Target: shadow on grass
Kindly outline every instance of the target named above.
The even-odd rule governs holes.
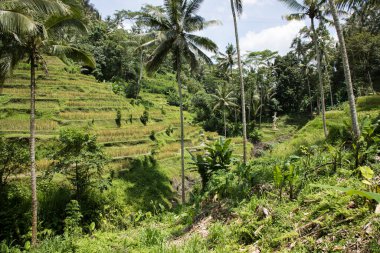
[[[155,211],[155,208],[158,208],[158,204],[164,205],[166,208],[169,207],[174,199],[174,194],[171,187],[169,178],[159,170],[158,162],[150,156],[146,156],[143,158],[133,160],[130,164],[128,170],[119,172],[119,178],[128,182],[128,186],[126,189],[127,203],[138,209],[145,211]]]
[[[285,124],[290,125],[296,125],[297,127],[297,129],[301,129],[303,127],[311,120],[311,116],[308,114],[288,114],[285,120]]]

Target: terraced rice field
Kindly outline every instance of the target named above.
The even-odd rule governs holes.
[[[178,107],[169,106],[164,95],[142,92],[141,97],[150,104],[148,108],[122,96],[113,94],[110,83],[99,83],[92,77],[79,74],[71,74],[66,72],[63,64],[53,57],[47,57],[47,64],[49,68],[49,76],[45,76],[42,71],[38,72],[37,85],[36,119],[37,142],[58,137],[60,129],[67,127],[83,127],[97,135],[98,142],[102,144],[106,153],[114,159],[114,165],[120,164],[122,160],[147,155],[154,151],[163,168],[170,171],[177,171],[173,167],[179,168],[180,164],[176,162],[180,155],[179,130],[179,112]],[[5,82],[0,99],[0,133],[9,137],[28,137],[29,129],[29,109],[30,105],[29,92],[29,77],[27,69],[19,69],[14,72],[12,77]],[[205,137],[200,137],[201,127],[191,124],[192,116],[186,111],[185,115],[186,123],[186,146],[190,148],[199,145]],[[146,109],[149,113],[149,122],[145,127],[140,121],[140,117]],[[116,110],[121,110],[122,118],[122,123],[120,128],[115,124]],[[38,162],[39,169],[43,169],[49,166],[50,161],[44,159]],[[173,127],[174,131],[170,136],[165,133],[168,127]],[[157,140],[153,141],[150,137],[153,132]],[[215,133],[206,133],[210,136],[217,137]],[[191,156],[187,153],[187,163]]]

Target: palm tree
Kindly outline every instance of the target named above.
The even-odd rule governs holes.
[[[247,164],[247,136],[246,121],[245,100],[245,90],[244,86],[243,69],[242,65],[240,47],[238,30],[237,21],[237,15],[241,15],[243,10],[242,0],[230,0],[235,32],[236,46],[237,51],[238,65],[240,77],[241,102],[242,115],[243,135],[243,162]]]
[[[30,157],[31,178],[32,200],[32,245],[35,245],[37,241],[37,207],[38,205],[37,198],[36,167],[35,152],[35,130],[36,126],[35,121],[36,71],[36,65],[42,64],[47,74],[47,67],[42,55],[43,51],[53,55],[57,55],[62,61],[67,62],[68,58],[85,63],[88,67],[95,67],[95,62],[92,56],[60,39],[60,35],[69,27],[74,27],[78,29],[82,32],[87,31],[84,25],[78,17],[78,12],[72,13],[70,7],[64,4],[60,1],[31,0],[25,2],[33,2],[37,5],[29,5],[34,9],[28,9],[27,13],[34,22],[36,29],[31,31],[14,35],[14,39],[12,42],[14,46],[13,51],[17,51],[17,55],[13,53],[3,60],[3,64],[8,66],[7,71],[10,71],[22,58],[27,57],[30,63]],[[15,8],[19,7],[19,1],[13,0]],[[28,29],[19,29],[20,31]],[[9,32],[5,33],[9,36]],[[6,9],[11,11],[13,9]]]
[[[185,203],[185,170],[184,157],[185,153],[184,138],[184,128],[183,103],[181,77],[181,71],[184,63],[188,62],[192,70],[196,70],[199,65],[199,61],[202,60],[209,64],[213,64],[211,60],[204,52],[203,49],[216,53],[218,48],[215,43],[208,38],[199,36],[192,33],[205,29],[210,25],[216,24],[216,21],[205,21],[204,18],[197,14],[204,0],[164,0],[164,4],[163,8],[159,7],[147,6],[144,12],[139,13],[139,19],[151,28],[153,34],[155,34],[155,38],[144,45],[154,45],[156,46],[147,63],[146,67],[147,71],[151,73],[157,70],[169,54],[173,55],[174,67],[177,73],[176,78],[178,83],[178,87],[180,107],[181,148],[181,163],[182,185],[182,203]]]
[[[236,63],[237,59],[236,53],[237,54],[236,50],[232,44],[228,44],[226,48],[226,49],[225,53],[219,52],[219,54],[217,57],[218,67],[220,67],[223,71],[228,72],[229,72],[230,76],[229,77],[230,84],[232,84],[232,77],[233,71],[233,67]]]
[[[223,83],[223,84],[219,86],[216,90],[216,94],[211,94],[211,95],[215,100],[215,104],[213,110],[221,109],[223,113],[224,129],[224,133],[225,139],[227,136],[227,132],[226,113],[226,109],[233,107],[237,107],[237,105],[233,102],[237,100],[234,96],[233,98],[234,92],[228,88],[227,83]]]
[[[219,52],[219,55],[216,56],[217,63],[219,68],[220,68],[227,74],[229,82],[231,87],[233,87],[232,83],[233,79],[233,68],[237,61],[237,53],[235,48],[232,44],[228,44],[226,48],[226,49],[225,53]],[[235,124],[237,124],[237,109],[239,109],[235,107],[234,112],[235,110]],[[228,77],[228,73],[229,71],[229,75]]]
[[[329,0],[329,4],[332,15],[333,15],[334,23],[338,36],[342,58],[343,60],[344,71],[349,103],[350,107],[350,111],[353,131],[356,138],[359,138],[360,134],[360,130],[358,120],[354,94],[349,63],[346,46],[342,29],[339,19],[337,9],[333,0]],[[348,1],[353,4],[354,1]]]
[[[309,76],[312,71],[312,69],[310,65],[311,60],[310,51],[310,43],[305,42],[301,39],[310,37],[310,33],[309,28],[305,27],[300,31],[299,36],[298,36],[294,39],[291,45],[291,48],[293,48],[296,54],[298,59],[300,62],[300,67],[301,67],[303,71],[304,77],[306,80],[307,84],[310,103],[310,113],[311,119],[313,116],[314,109],[313,104],[313,96],[311,91],[310,80]]]
[[[323,78],[321,64],[321,60],[320,47],[319,49],[317,34],[315,26],[315,19],[324,19],[323,14],[322,16],[324,4],[326,0],[303,0],[303,5],[296,0],[278,0],[284,3],[291,9],[297,11],[297,13],[292,14],[285,16],[289,20],[302,20],[307,17],[311,20],[312,41],[313,39],[316,54],[317,62],[317,66],[319,81],[319,86],[321,99],[322,111],[322,117],[323,127],[325,136],[326,138],[328,133],[327,129],[326,120],[325,100],[323,82]]]

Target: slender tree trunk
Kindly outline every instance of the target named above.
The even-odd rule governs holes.
[[[36,91],[35,72],[35,66],[36,62],[34,49],[30,56],[31,72],[30,95],[31,104],[30,113],[30,158],[31,180],[32,204],[32,238],[31,242],[32,246],[35,246],[37,242],[37,210],[38,206],[37,197],[37,191],[36,172],[35,149],[35,95]]]
[[[224,126],[224,133],[225,139],[227,136],[227,130],[226,117],[226,113],[225,108],[223,108],[223,112]]]
[[[313,99],[311,94],[311,90],[309,78],[307,78],[308,91],[310,100],[310,107],[311,117],[313,117]]]
[[[350,69],[349,63],[346,46],[342,29],[340,23],[337,11],[335,4],[333,0],[329,0],[330,7],[333,17],[340,44],[340,47],[343,61],[346,84],[347,91],[350,108],[352,124],[353,131],[356,138],[359,138],[360,134],[360,130],[358,120],[355,101],[355,97],[354,95]]]
[[[375,92],[373,85],[373,82],[371,76],[370,71],[368,71],[368,75],[369,83],[371,90],[371,91],[374,96]]]
[[[330,97],[330,101],[332,108],[334,106],[333,97],[332,88],[332,84],[333,83],[329,82],[329,87]]]
[[[139,77],[137,85],[138,85],[136,95],[136,99],[138,98],[140,91],[141,87],[141,83],[143,75],[143,66],[144,68],[143,63],[144,63],[143,60],[143,52],[141,49],[140,58],[140,64]]]
[[[260,109],[259,124],[259,128],[261,129],[262,118],[263,104],[263,99],[262,88],[260,85]]]
[[[317,61],[317,65],[319,80],[319,86],[321,99],[322,115],[323,128],[325,137],[327,137],[328,134],[326,122],[326,118],[325,99],[324,94],[323,79],[321,65],[321,58],[320,51],[317,38],[317,34],[315,29],[314,20],[315,19],[311,18],[311,25],[313,36],[314,44],[316,52]]]
[[[185,166],[184,157],[185,153],[184,138],[184,126],[183,105],[182,89],[181,78],[181,56],[179,52],[177,54],[177,78],[179,94],[180,110],[180,120],[181,150],[181,170],[182,190],[182,204],[185,204],[186,200],[185,195]]]
[[[233,0],[230,0],[231,4],[231,8],[233,17],[235,33],[236,44],[238,60],[238,65],[240,76],[241,101],[242,107],[242,114],[243,134],[243,162],[247,164],[247,135],[246,122],[245,101],[245,92],[244,85],[243,72],[241,60],[240,48],[238,31],[236,14]]]
[[[320,113],[320,100],[318,92],[317,93],[316,101],[317,105],[317,114],[319,117]]]

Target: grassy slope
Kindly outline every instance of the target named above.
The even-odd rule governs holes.
[[[322,121],[321,117],[318,117],[311,121],[310,121],[303,127],[290,139],[282,143],[276,145],[272,151],[268,155],[275,157],[286,157],[292,154],[296,153],[301,145],[307,146],[316,145],[324,142],[324,136],[322,130]],[[378,95],[376,96],[362,97],[358,98],[357,107],[359,119],[362,119],[368,115],[373,118],[380,116],[380,96]],[[348,104],[345,104],[342,111],[330,111],[326,113],[327,124],[328,128],[339,128],[344,127],[345,123],[350,124],[350,120]]]
[[[95,252],[101,250],[105,252],[168,252],[379,252],[380,217],[374,214],[363,199],[356,197],[351,197],[334,190],[318,189],[306,186],[296,201],[279,201],[273,190],[269,190],[265,196],[254,196],[249,200],[243,202],[235,208],[227,211],[233,213],[229,217],[220,219],[216,218],[227,207],[215,203],[215,207],[211,209],[211,219],[207,217],[199,220],[190,230],[186,229],[189,223],[188,218],[194,210],[194,205],[176,213],[168,213],[145,221],[140,224],[127,230],[113,233],[98,231],[91,237],[87,236],[73,241],[79,252]],[[273,157],[284,157],[297,151],[300,145],[311,145],[323,142],[321,120],[317,118],[308,123],[291,138],[275,146],[272,152]],[[358,189],[362,188],[362,184],[358,178],[348,176],[350,172],[343,169],[333,176],[329,177],[322,177],[317,183],[331,185],[349,186]],[[380,116],[380,96],[364,97],[358,99],[358,109],[361,117],[368,115],[375,117]],[[347,118],[347,111],[332,111],[328,113],[328,125],[342,125]],[[42,252],[51,248],[57,249],[65,247],[61,239],[48,240],[38,249]],[[270,212],[268,218],[263,218],[261,212],[263,206]],[[278,137],[281,133],[275,133],[266,137],[268,141],[273,141],[273,136]],[[283,118],[280,127],[295,129],[291,126],[283,125],[287,120]],[[263,132],[270,132],[268,124]]]

